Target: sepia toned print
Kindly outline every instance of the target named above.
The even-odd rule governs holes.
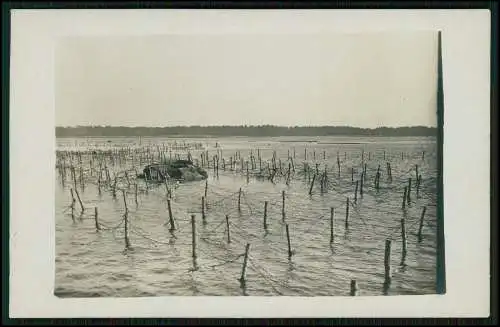
[[[174,295],[187,296],[311,296],[416,295],[444,293],[444,248],[439,210],[440,178],[439,114],[442,103],[442,88],[439,69],[439,33],[425,32],[305,35],[175,35],[136,37],[82,37],[62,38],[56,48],[56,188],[55,192],[56,247],[55,295],[59,297],[136,297]]]

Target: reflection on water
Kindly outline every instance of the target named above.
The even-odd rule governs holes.
[[[173,191],[171,205],[177,229],[170,231],[165,185],[151,186],[146,194],[144,181],[138,180],[139,194],[136,206],[134,188],[125,185],[128,208],[128,236],[131,248],[126,251],[123,218],[125,208],[121,191],[115,198],[109,189],[102,187],[101,194],[90,171],[85,172],[88,182],[76,188],[86,209],[82,214],[77,200],[72,219],[70,190],[75,184],[67,178],[63,187],[60,175],[56,173],[56,295],[66,297],[112,296],[117,297],[176,295],[266,296],[273,295],[308,296],[345,296],[350,294],[351,280],[355,280],[359,295],[435,294],[436,218],[436,144],[434,138],[368,138],[336,137],[304,138],[225,138],[195,139],[141,138],[142,146],[198,142],[207,147],[210,158],[218,152],[227,160],[239,150],[245,159],[258,151],[263,160],[271,160],[273,151],[285,164],[288,156],[293,157],[296,172],[287,186],[285,178],[278,179],[275,184],[265,179],[247,181],[245,173],[219,169],[219,178],[209,167],[207,198],[206,225],[201,220],[201,198],[205,193],[205,181],[182,184]],[[138,138],[93,138],[89,139],[58,139],[58,149],[140,147]],[[311,177],[303,174],[304,149],[311,168],[318,162],[323,172],[326,163],[329,184],[322,194],[319,182],[309,196]],[[414,192],[404,212],[402,208],[403,192],[409,178],[415,179],[415,164],[422,176],[418,198]],[[384,248],[386,239],[392,239],[391,260],[393,272],[390,284],[384,282]],[[362,195],[354,201],[355,182],[363,172],[362,156],[367,166]],[[405,216],[407,251],[404,266],[399,265],[402,255],[401,220]],[[107,164],[111,174],[131,168],[132,160]],[[246,243],[251,243],[244,286],[240,283]],[[191,213],[196,215],[196,259],[193,259]],[[420,244],[417,235],[423,206],[426,210]],[[96,231],[93,207],[98,208],[101,231]],[[351,199],[347,230],[345,226],[347,197]],[[282,190],[286,193],[285,222],[282,216]],[[333,242],[331,244],[331,207],[334,207]],[[380,164],[379,190],[375,189],[375,175]],[[264,201],[268,201],[266,222],[268,230],[264,229]],[[387,162],[391,163],[392,181],[387,176]],[[286,223],[289,227],[291,258],[286,233]],[[200,159],[200,151],[192,151],[193,158]],[[341,165],[340,178],[338,174],[337,157]],[[138,161],[134,161],[135,168],[141,171]],[[228,225],[231,243],[227,243]],[[182,149],[174,153],[186,154]],[[222,148],[215,149],[216,141]]]

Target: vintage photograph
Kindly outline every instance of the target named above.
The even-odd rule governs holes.
[[[54,50],[56,163],[55,200],[55,295],[59,298],[189,296],[384,296],[436,294],[445,293],[444,245],[440,207],[440,155],[439,118],[442,111],[441,35],[438,30],[402,30],[355,33],[278,34],[169,34],[138,36],[69,36],[59,38]]]

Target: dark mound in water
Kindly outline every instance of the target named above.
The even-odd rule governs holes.
[[[203,169],[193,164],[193,162],[189,160],[174,160],[161,163],[147,165],[143,170],[143,174],[138,175],[139,178],[143,178],[149,181],[163,181],[168,178],[185,181],[197,181],[206,179],[208,176],[207,172]]]

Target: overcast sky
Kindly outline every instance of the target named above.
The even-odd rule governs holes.
[[[74,37],[62,39],[56,47],[56,126],[94,125],[155,126],[190,125],[246,125],[269,124],[290,126],[299,125],[349,125],[358,127],[436,125],[437,32],[405,32],[404,33],[297,35],[180,35],[126,37]]]

